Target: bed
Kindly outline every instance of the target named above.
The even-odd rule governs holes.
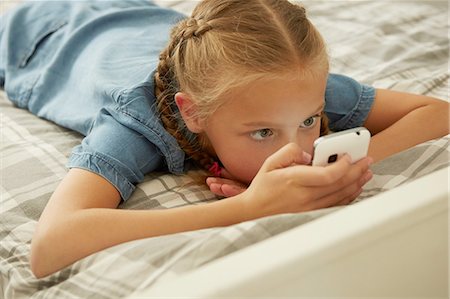
[[[325,297],[351,296],[358,297],[407,297],[448,298],[448,206],[449,136],[426,142],[373,165],[374,177],[354,203],[348,207],[331,208],[296,214],[277,215],[222,228],[214,228],[134,241],[112,247],[87,257],[48,277],[36,279],[30,271],[29,258],[31,238],[39,217],[52,192],[67,171],[65,164],[72,148],[81,141],[81,136],[15,107],[8,101],[4,92],[0,91],[1,140],[0,159],[1,182],[0,216],[0,298],[143,298],[180,297],[201,298],[224,297],[300,297],[304,296]],[[332,71],[348,75],[379,88],[387,88],[434,96],[448,101],[449,82],[448,1],[304,1],[311,18],[328,42]],[[219,199],[188,176],[178,176],[161,173],[147,175],[129,200],[119,207],[125,209],[166,209],[184,205],[205,204]],[[196,1],[156,1],[163,5],[188,13],[195,5]],[[375,261],[391,261],[391,263],[371,263],[386,266],[376,268],[370,276],[366,271],[372,256]],[[18,3],[5,1],[1,5],[4,11]],[[371,251],[358,250],[364,240]],[[413,284],[423,278],[422,288]],[[329,259],[336,263],[323,263]]]

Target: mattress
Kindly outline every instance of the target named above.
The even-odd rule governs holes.
[[[111,298],[124,297],[139,289],[150,289],[165,281],[174,280],[213,261],[346,207],[339,207],[294,214],[277,215],[226,227],[207,229],[133,241],[115,246],[89,256],[48,277],[36,279],[31,272],[29,259],[31,239],[39,217],[52,192],[67,172],[65,165],[72,148],[81,142],[82,136],[34,116],[12,105],[1,90],[0,99],[1,141],[0,148],[1,193],[0,204],[0,298]],[[319,28],[328,44],[332,72],[341,73],[373,86],[434,96],[448,101],[449,80],[448,61],[449,54],[448,33],[448,1],[304,1],[312,22]],[[374,176],[352,205],[449,166],[449,135],[417,146],[372,165]],[[188,175],[177,176],[164,173],[154,173],[146,176],[128,201],[120,205],[120,209],[166,209],[186,205],[199,205],[218,200],[207,188]],[[160,4],[187,13],[195,6],[196,1],[156,1]],[[2,2],[3,10],[13,7],[17,2]],[[266,258],[275,258],[283,252],[274,252]]]

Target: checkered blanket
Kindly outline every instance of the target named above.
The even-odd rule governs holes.
[[[304,213],[279,215],[222,228],[215,228],[139,240],[118,245],[87,257],[46,278],[36,279],[30,271],[29,258],[31,238],[39,217],[52,192],[67,171],[65,164],[72,147],[80,142],[81,136],[12,106],[4,93],[0,92],[1,147],[0,255],[0,298],[114,298],[123,297],[137,290],[151,287],[165,280],[171,280],[216,259],[339,209],[333,208]],[[310,17],[323,33],[328,42],[332,61],[332,71],[346,74],[376,87],[410,91],[434,96],[448,100],[448,54],[448,3],[444,1],[306,1]],[[374,177],[357,201],[364,199],[449,165],[449,136],[420,145],[373,165]],[[131,199],[119,207],[129,209],[163,209],[192,204],[204,204],[218,199],[204,186],[196,184],[189,176],[177,176],[160,173],[146,176],[145,181],[138,186]],[[163,5],[169,5],[187,13],[196,3],[192,1],[157,1]],[[275,258],[280,252],[267,253]]]

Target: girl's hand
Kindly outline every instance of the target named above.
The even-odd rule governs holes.
[[[206,181],[206,182],[210,189],[210,191],[219,196],[228,197],[236,196],[237,195],[243,192],[247,189],[247,186],[237,181],[231,179],[216,177],[208,177]]]
[[[221,172],[221,177],[208,177],[206,182],[210,189],[210,191],[219,196],[228,197],[235,196],[245,191],[249,186],[238,181],[230,174],[229,174],[227,170],[223,168]],[[307,165],[311,163],[312,158],[310,154],[303,152],[302,159],[298,164],[303,164]]]
[[[239,194],[245,191],[248,186],[242,183],[237,180],[230,174],[228,172],[225,168],[222,168],[221,173],[221,177],[209,177],[205,180],[210,189],[210,191],[219,196],[227,197],[231,197]]]
[[[267,159],[246,191],[242,192],[244,212],[247,219],[253,219],[270,215],[284,213],[292,213],[349,204],[362,192],[362,186],[372,178],[372,172],[368,169],[373,160],[367,157],[351,165],[349,157],[345,155],[335,163],[325,167],[313,167],[305,165],[300,165],[303,159],[303,150],[292,142],[282,148]]]

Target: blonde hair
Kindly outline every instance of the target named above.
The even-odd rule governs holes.
[[[205,137],[200,134],[190,139],[175,103],[174,97],[177,92],[181,91],[187,94],[197,107],[197,117],[205,119],[210,115],[222,104],[221,100],[227,92],[261,78],[278,77],[294,72],[301,74],[316,71],[328,72],[328,57],[325,44],[320,34],[308,19],[304,7],[285,0],[203,0],[196,7],[189,18],[182,20],[172,29],[170,42],[160,55],[160,60],[155,76],[155,92],[161,119],[166,130],[176,138],[180,146],[189,157],[206,169],[209,169],[216,159]],[[326,134],[328,130],[327,119],[323,114],[321,126],[321,135]]]

